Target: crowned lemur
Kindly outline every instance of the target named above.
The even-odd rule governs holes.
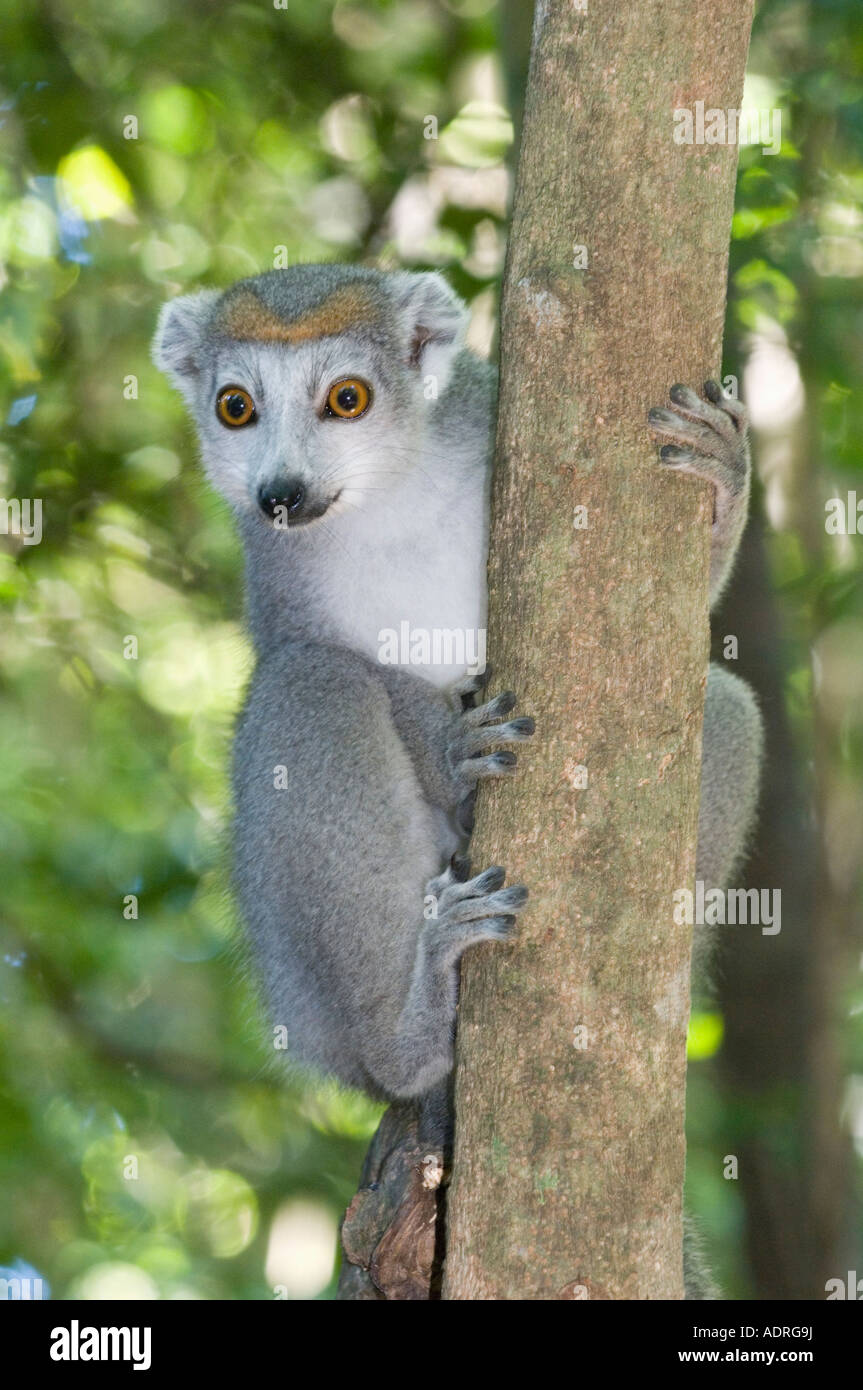
[[[467,878],[464,850],[475,783],[513,772],[513,745],[533,734],[533,720],[508,717],[516,701],[509,692],[477,704],[482,682],[465,669],[486,619],[485,571],[497,371],[465,347],[466,308],[437,273],[390,273],[340,265],[301,265],[171,301],[162,311],[154,346],[155,361],[183,394],[195,420],[205,470],[233,508],[245,543],[248,614],[258,662],[235,739],[235,882],[276,1020],[287,1026],[294,1057],[381,1098],[420,1097],[446,1078],[452,1067],[459,957],[478,941],[509,941],[528,894],[523,886],[505,886],[502,867]],[[709,593],[715,601],[728,575],[746,518],[750,469],[744,408],[708,381],[702,398],[683,385],[670,388],[673,407],[649,412],[664,464],[712,482],[715,492]],[[697,878],[724,886],[741,851],[757,798],[760,722],[749,688],[722,669],[710,667],[705,710]]]

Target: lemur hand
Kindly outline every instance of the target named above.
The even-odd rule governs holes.
[[[498,778],[513,774],[517,764],[516,754],[505,749],[492,750],[497,744],[521,742],[531,737],[535,730],[535,721],[529,715],[500,723],[495,722],[510,712],[516,704],[516,696],[510,691],[504,692],[483,705],[473,706],[471,697],[487,685],[490,674],[489,670],[460,683],[455,692],[464,706],[460,715],[457,735],[447,750],[447,759],[457,783],[462,788],[462,798],[458,806],[457,817],[462,828],[467,834],[473,829],[473,813],[476,785],[480,779],[490,777]]]
[[[710,596],[712,606],[725,584],[746,519],[750,479],[747,411],[739,401],[726,395],[716,381],[708,380],[704,386],[705,401],[688,387],[678,384],[672,386],[668,395],[675,409],[653,408],[648,413],[649,426],[658,439],[672,441],[661,448],[659,457],[666,466],[708,480],[715,488],[714,515],[711,541]]]
[[[527,903],[528,891],[522,884],[504,887],[505,871],[499,866],[493,866],[473,878],[469,878],[470,868],[468,860],[454,856],[449,868],[426,886],[426,895],[436,898],[437,916],[424,927],[426,949],[433,950],[441,964],[454,964],[470,946],[486,941],[512,941],[516,935],[516,916]]]

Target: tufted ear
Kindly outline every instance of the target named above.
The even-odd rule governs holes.
[[[218,291],[207,290],[169,300],[161,309],[151,350],[154,363],[179,390],[187,389],[201,367],[201,353],[205,343],[206,332],[213,308],[220,295]]]
[[[432,272],[422,273],[401,272],[393,276],[396,304],[403,328],[406,361],[425,377],[435,378],[438,396],[446,387],[455,357],[462,348],[469,317],[467,308],[441,275]]]

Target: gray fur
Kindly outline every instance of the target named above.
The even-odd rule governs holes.
[[[246,554],[248,613],[258,661],[235,742],[236,884],[277,1024],[285,1024],[297,1059],[382,1097],[422,1096],[444,1081],[452,1065],[458,959],[476,941],[509,939],[526,890],[506,887],[497,867],[468,880],[461,859],[476,780],[512,773],[516,758],[504,745],[530,737],[533,721],[508,718],[515,698],[507,694],[473,709],[482,680],[465,678],[463,661],[381,664],[382,629],[475,631],[485,625],[485,564],[495,391],[495,371],[462,347],[466,310],[441,278],[330,265],[269,272],[230,289],[177,299],[163,309],[154,345],[154,359],[184,395],[197,426],[204,468],[236,512]],[[697,874],[712,886],[724,886],[740,857],[756,803],[761,725],[750,691],[726,671],[711,667],[707,690]],[[745,414],[708,382],[706,401],[684,386],[671,388],[672,407],[651,411],[650,424],[664,442],[663,463],[713,482],[716,500],[711,552],[711,600],[725,584],[745,521],[749,481]],[[360,290],[373,306],[367,320],[327,329],[299,341],[251,341],[225,332],[226,312],[249,292],[279,326],[317,313],[334,294]],[[278,529],[260,511],[258,489],[282,486],[297,479],[309,500],[309,523]],[[373,405],[360,419],[336,421],[321,414],[330,384],[354,376],[373,385]],[[216,418],[216,393],[228,384],[249,391],[258,411],[254,423],[234,430]],[[277,767],[287,768],[287,787],[276,787]]]
[[[473,776],[463,770],[464,720],[442,691],[412,675],[383,672],[363,656],[335,645],[287,640],[262,650],[235,740],[236,880],[276,1022],[286,1025],[294,1057],[379,1096],[419,1095],[444,1078],[451,1068],[458,958],[475,941],[507,939],[526,895],[523,889],[503,889],[502,869],[460,885],[448,862],[463,843],[452,820]],[[287,768],[287,788],[276,789],[273,773],[276,766]]]

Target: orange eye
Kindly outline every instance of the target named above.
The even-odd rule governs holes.
[[[344,419],[354,419],[364,414],[371,404],[371,392],[369,387],[360,379],[347,378],[338,381],[331,386],[327,396],[325,414]]]
[[[218,393],[216,407],[217,414],[222,423],[232,428],[240,427],[248,424],[256,419],[256,412],[253,399],[247,391],[240,387],[232,385],[224,388]]]

